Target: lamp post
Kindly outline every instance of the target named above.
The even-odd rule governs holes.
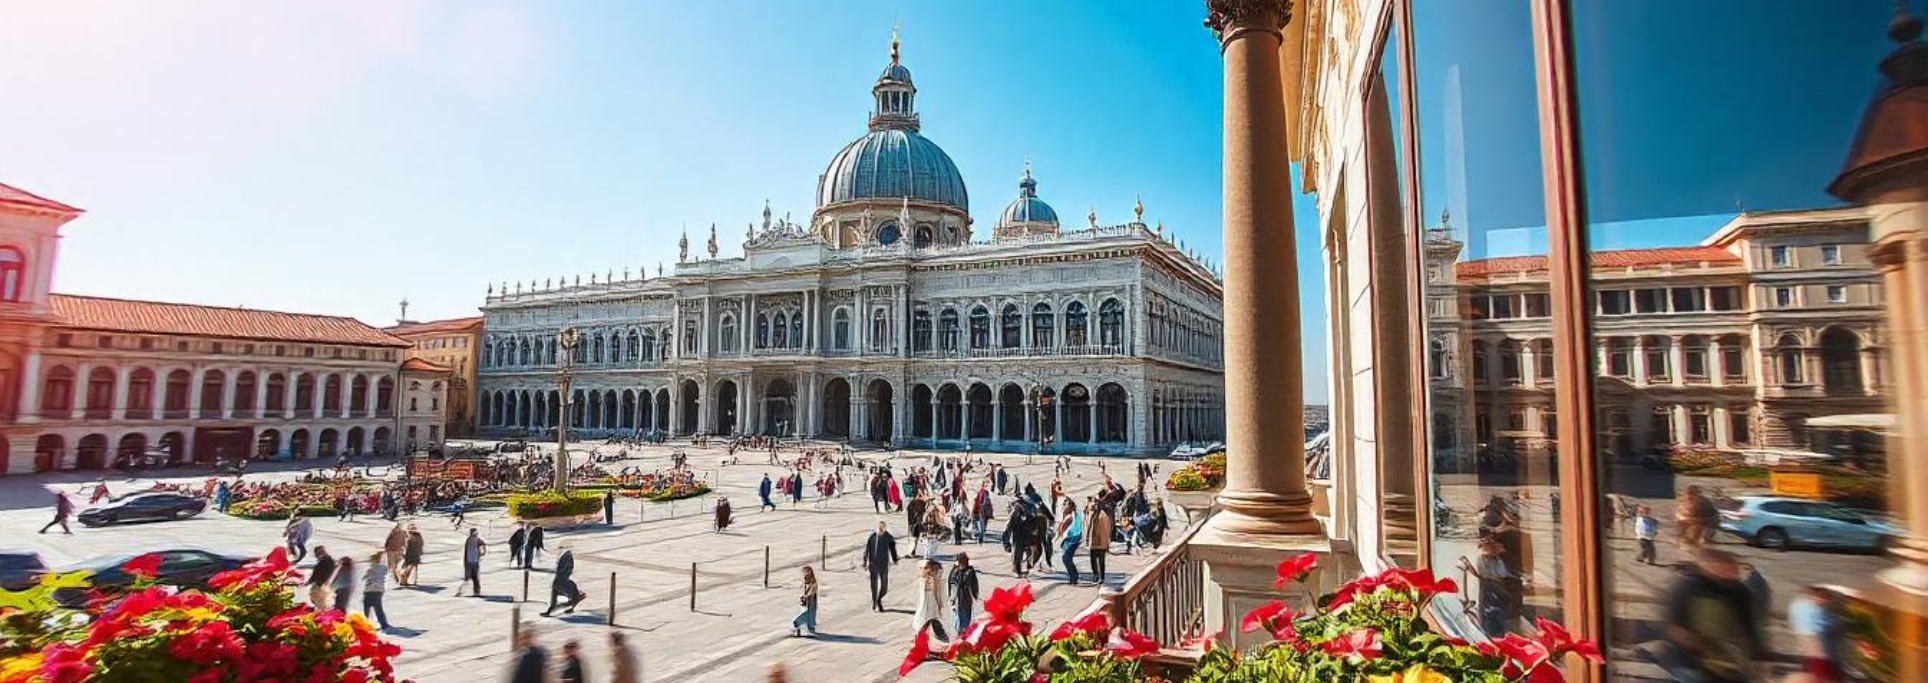
[[[572,326],[561,331],[557,337],[559,367],[557,375],[560,393],[560,414],[557,426],[557,442],[558,448],[555,458],[555,489],[557,493],[567,493],[569,477],[569,464],[567,452],[568,430],[572,417],[571,384],[574,353],[579,343],[578,334]]]

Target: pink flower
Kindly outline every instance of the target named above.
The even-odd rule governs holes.
[[[1365,628],[1349,632],[1335,639],[1325,642],[1321,646],[1326,653],[1335,657],[1349,657],[1364,661],[1378,658],[1382,651],[1382,644],[1377,632],[1369,628]]]
[[[1240,632],[1251,632],[1263,628],[1271,631],[1274,623],[1282,619],[1289,622],[1298,615],[1281,601],[1272,600],[1246,613],[1241,620]]]
[[[1276,569],[1277,575],[1274,585],[1275,589],[1283,588],[1289,583],[1301,581],[1308,576],[1316,564],[1317,559],[1315,555],[1307,553],[1280,562]]]

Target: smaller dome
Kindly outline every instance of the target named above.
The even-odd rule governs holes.
[[[1047,226],[1054,229],[1059,225],[1059,220],[1053,208],[1043,200],[1037,197],[1037,181],[1031,176],[1028,166],[1019,182],[1019,194],[1004,210],[997,224],[997,228],[1019,228],[1027,226]]]
[[[893,61],[882,73],[879,77],[879,82],[888,81],[893,81],[908,84],[912,84],[912,79],[911,74],[907,67],[895,61]]]

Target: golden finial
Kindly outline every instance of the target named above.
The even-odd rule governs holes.
[[[900,22],[894,20],[892,33],[891,46],[891,61],[893,65],[898,64],[900,57],[900,40],[899,36]]]
[[[1141,196],[1137,197],[1134,207],[1135,222],[1142,223],[1142,218],[1144,210]]]

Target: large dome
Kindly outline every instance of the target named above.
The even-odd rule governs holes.
[[[833,157],[820,181],[817,202],[818,207],[861,199],[906,199],[940,204],[968,211],[968,196],[963,178],[951,158],[938,145],[912,130],[888,128],[872,131],[847,145]]]

